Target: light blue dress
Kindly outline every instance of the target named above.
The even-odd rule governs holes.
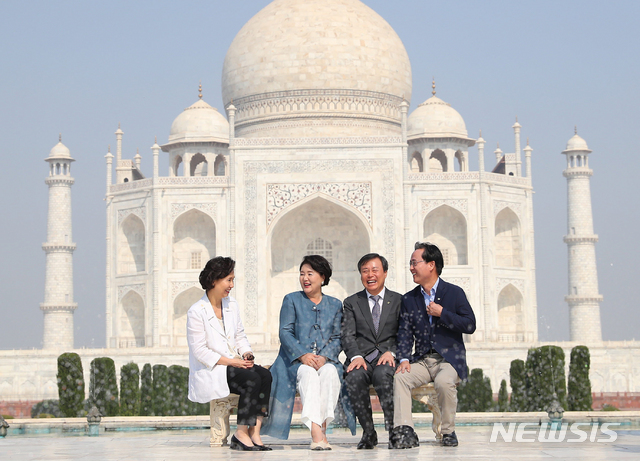
[[[260,433],[281,439],[288,439],[296,391],[296,382],[297,372],[301,363],[298,359],[304,354],[313,352],[315,346],[317,354],[327,358],[327,362],[335,366],[341,381],[344,371],[342,364],[338,361],[338,356],[341,351],[340,332],[342,316],[342,301],[324,294],[321,301],[317,306],[301,291],[286,295],[281,308],[279,336],[281,344],[278,356],[270,369],[273,378],[269,414]],[[351,430],[355,435],[355,420],[351,411],[347,411],[347,419]],[[340,402],[350,407],[345,393],[341,393]]]

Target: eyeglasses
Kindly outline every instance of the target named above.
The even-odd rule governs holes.
[[[409,267],[414,267],[418,265],[420,263],[425,263],[425,261],[424,260],[420,260],[416,261],[417,260],[410,260],[409,263]]]

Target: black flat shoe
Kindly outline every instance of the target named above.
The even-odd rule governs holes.
[[[364,433],[360,441],[357,446],[357,449],[374,449],[378,442],[377,434],[374,430],[372,433]]]
[[[445,446],[450,447],[454,447],[458,446],[458,440],[455,431],[450,434],[443,434],[442,445]]]
[[[229,446],[231,450],[246,451],[259,451],[260,449],[255,446],[248,446],[243,443],[237,439],[235,435],[233,435]]]
[[[257,451],[271,451],[274,450],[270,447],[263,445],[261,445],[254,443],[254,447],[257,448]]]

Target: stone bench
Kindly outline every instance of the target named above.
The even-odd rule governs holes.
[[[237,408],[239,396],[235,394],[230,394],[229,396],[221,399],[214,400],[210,402],[210,447],[219,447],[227,445],[230,429],[229,418],[233,409]],[[441,412],[439,407],[435,390],[433,383],[418,387],[412,390],[412,398],[426,405],[433,414],[432,427],[438,441],[442,440],[441,427]],[[369,394],[376,395],[375,390],[371,386]]]

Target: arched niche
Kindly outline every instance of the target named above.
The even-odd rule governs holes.
[[[429,172],[435,172],[433,173],[442,172],[447,172],[448,170],[447,159],[445,153],[439,149],[435,149],[431,154],[429,158]]]
[[[225,159],[223,155],[219,154],[216,158],[214,164],[214,170],[215,176],[225,176],[226,174],[226,164]]]
[[[196,287],[192,287],[178,295],[175,299],[173,305],[173,342],[174,346],[187,346],[186,332],[187,317],[187,313],[190,307],[204,295],[204,290]]]
[[[141,272],[145,272],[145,228],[144,224],[140,218],[133,214],[129,214],[122,222],[119,228],[118,241],[118,274],[128,274]]]
[[[430,242],[438,246],[442,253],[445,266],[452,265],[468,265],[467,236],[467,223],[465,217],[458,210],[446,205],[442,205],[429,213],[424,220],[424,231],[423,235],[426,241]]]
[[[120,348],[140,347],[144,347],[145,323],[145,319],[144,315],[145,309],[143,298],[137,292],[130,290],[123,297],[121,301],[120,328],[118,339],[118,344]]]
[[[180,215],[174,222],[173,233],[172,266],[173,270],[201,270],[209,259],[215,256],[216,242],[216,227],[212,217],[196,209],[192,209]]]
[[[200,153],[196,153],[191,159],[190,166],[190,176],[207,176],[208,164],[206,159],[204,155]]]
[[[523,267],[523,246],[522,242],[520,222],[517,216],[508,206],[498,213],[495,220],[495,250],[496,266],[505,267]]]
[[[413,173],[417,173],[422,172],[424,171],[423,166],[423,160],[422,155],[418,152],[414,152],[412,155],[410,165],[410,171]]]
[[[172,168],[173,172],[173,176],[181,176],[182,174],[182,169],[183,159],[181,155],[176,155],[173,160]]]
[[[287,293],[300,290],[299,279],[299,265],[304,255],[308,254],[309,245],[321,239],[331,245],[333,273],[329,285],[323,288],[323,292],[341,299],[363,288],[355,265],[360,257],[370,251],[370,237],[367,228],[355,211],[322,196],[317,196],[300,202],[283,214],[275,223],[269,235],[271,271],[268,283],[270,310],[273,325],[277,328],[278,322],[277,317],[283,297]]]
[[[465,165],[465,158],[463,152],[459,150],[455,152],[455,159],[457,160],[454,164],[454,170],[459,172],[464,171],[466,170]]]
[[[523,297],[519,290],[511,284],[507,284],[501,291],[498,297],[498,340],[505,342],[521,342],[525,340],[524,328]]]

